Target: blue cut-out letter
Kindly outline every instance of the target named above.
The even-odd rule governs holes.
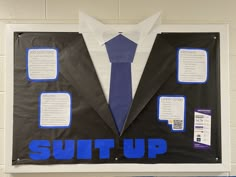
[[[29,148],[31,152],[29,154],[30,159],[35,160],[47,160],[50,156],[50,151],[49,146],[50,148],[50,142],[47,140],[32,140],[29,145]]]
[[[92,140],[78,140],[77,143],[77,159],[91,159],[92,157]]]
[[[144,139],[124,139],[124,156],[127,158],[142,158],[144,156],[145,152],[145,143]]]
[[[167,144],[165,140],[163,139],[148,139],[148,158],[156,158],[156,155],[161,154],[163,154],[167,152]]]
[[[110,157],[110,149],[113,148],[114,148],[114,140],[112,139],[99,139],[95,140],[95,148],[98,148],[99,150],[99,158],[102,159],[109,159]]]
[[[63,144],[63,140],[54,140],[53,143],[53,155],[55,159],[60,160],[69,160],[73,158],[74,156],[74,140],[65,140]]]

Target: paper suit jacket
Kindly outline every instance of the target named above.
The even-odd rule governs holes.
[[[82,34],[65,32],[61,33],[33,32],[22,32],[20,33],[15,33],[14,42],[15,47],[14,54],[14,114],[13,151],[12,164],[45,164],[80,163],[221,163],[221,138],[220,95],[220,80],[219,33],[162,33],[157,35],[134,98],[123,129],[119,135],[113,118],[96,73]],[[52,156],[46,160],[40,160],[36,161],[29,158],[29,150],[28,145],[31,140],[57,140],[104,139],[114,139],[116,145],[111,150],[109,159],[99,159],[99,151],[93,147],[91,160],[79,160],[75,157],[70,160],[56,160]],[[39,108],[38,98],[40,93],[50,91],[66,91],[71,94],[72,102],[72,121],[70,127],[66,128],[40,128],[38,120]],[[208,54],[208,81],[204,84],[182,84],[177,82],[177,66],[176,62],[177,52],[178,48],[203,48],[207,50]],[[51,48],[57,48],[59,53],[59,75],[57,80],[48,82],[34,82],[27,79],[26,74],[26,49],[36,47],[46,47]],[[184,95],[186,98],[186,128],[184,132],[172,132],[170,126],[165,122],[159,121],[157,117],[157,109],[158,105],[157,98],[161,95]],[[150,138],[159,138],[164,139],[167,143],[167,152],[150,159],[147,154],[148,150],[146,145],[144,157],[133,159],[128,159],[124,156],[123,149],[123,138],[136,139],[145,139],[146,144],[146,140]],[[201,108],[210,109],[212,118],[211,127],[211,145],[209,149],[197,149],[193,148],[194,119],[194,109]]]

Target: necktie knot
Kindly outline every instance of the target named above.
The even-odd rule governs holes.
[[[134,58],[134,56],[137,46],[137,44],[132,41],[121,34],[113,38],[105,43],[109,58],[111,63],[132,63]]]

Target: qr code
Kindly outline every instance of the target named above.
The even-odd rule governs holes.
[[[183,130],[183,120],[174,120],[173,123],[173,130]]]

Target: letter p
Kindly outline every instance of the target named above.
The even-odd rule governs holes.
[[[163,154],[167,152],[167,144],[165,140],[163,139],[148,139],[148,158],[156,158],[156,155],[161,154]]]

